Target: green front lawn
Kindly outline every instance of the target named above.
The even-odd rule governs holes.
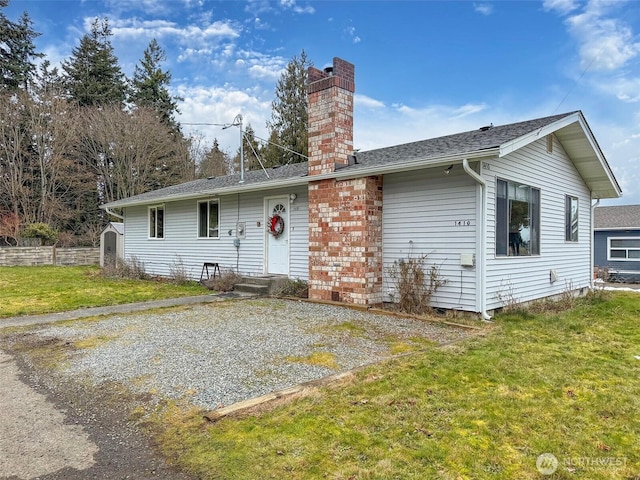
[[[111,279],[101,276],[99,267],[67,267],[39,266],[37,267],[0,267],[0,318],[18,315],[49,313],[88,307],[101,306],[208,293],[205,288],[195,283],[188,285],[178,285],[156,281]]]
[[[598,295],[579,301],[573,309],[561,313],[500,315],[485,336],[445,348],[429,347],[423,352],[365,369],[352,384],[319,390],[315,395],[290,402],[269,412],[238,419],[228,418],[209,425],[197,409],[166,407],[152,422],[161,450],[176,463],[202,479],[511,479],[639,479],[640,470],[640,298],[638,293],[617,293],[610,296]],[[553,454],[560,464],[552,476],[541,475],[535,461],[544,453]]]

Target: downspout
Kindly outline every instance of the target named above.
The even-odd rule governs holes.
[[[117,214],[112,211],[108,208],[105,208],[106,213],[115,217],[121,220],[124,220],[124,216]]]
[[[594,249],[595,237],[594,239],[595,231],[595,221],[594,223],[595,208],[600,204],[600,199],[598,198],[595,203],[591,205],[591,215],[590,222],[591,226],[590,239],[590,275],[591,279],[590,282],[590,286],[592,290],[595,288],[594,267]]]
[[[463,170],[479,184],[481,192],[480,218],[478,220],[480,227],[479,244],[479,248],[477,248],[478,256],[477,262],[478,274],[480,281],[479,293],[480,297],[480,312],[483,320],[490,321],[491,317],[486,310],[486,236],[487,200],[487,186],[486,181],[471,168],[466,157],[462,162]]]

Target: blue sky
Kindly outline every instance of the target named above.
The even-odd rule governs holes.
[[[470,130],[492,123],[496,125],[582,109],[623,190],[623,199],[604,201],[603,205],[640,204],[640,5],[637,1],[588,1],[566,0],[522,1],[314,1],[292,0],[269,1],[139,0],[12,0],[4,13],[13,20],[27,10],[41,35],[36,44],[54,65],[67,58],[95,17],[108,17],[114,34],[112,42],[124,72],[130,76],[152,37],[168,52],[165,67],[171,71],[173,92],[184,98],[179,118],[185,132],[202,135],[208,143],[217,137],[222,148],[233,154],[239,146],[238,130],[192,123],[229,123],[240,113],[261,138],[265,138],[275,85],[286,63],[304,49],[312,63],[322,69],[336,56],[356,64],[354,147],[364,150]]]

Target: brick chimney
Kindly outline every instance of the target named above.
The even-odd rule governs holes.
[[[339,58],[333,58],[333,66],[322,71],[312,67],[308,70],[309,176],[330,176],[309,183],[309,297],[313,299],[340,301],[361,304],[376,304],[382,302],[382,177],[374,176],[339,179],[330,177],[341,167],[349,165],[349,157],[353,152],[353,119],[354,65]]]
[[[336,164],[346,165],[353,150],[353,95],[355,90],[354,77],[354,65],[339,58],[333,58],[333,67],[329,67],[322,71],[312,67],[308,69],[308,129],[309,175],[334,172]]]

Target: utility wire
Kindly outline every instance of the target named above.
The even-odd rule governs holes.
[[[552,115],[556,113],[560,107],[572,92],[599,56],[605,48],[603,45],[594,56],[589,63],[582,72],[581,74],[571,87],[567,93],[562,99],[558,105],[552,113]]]

